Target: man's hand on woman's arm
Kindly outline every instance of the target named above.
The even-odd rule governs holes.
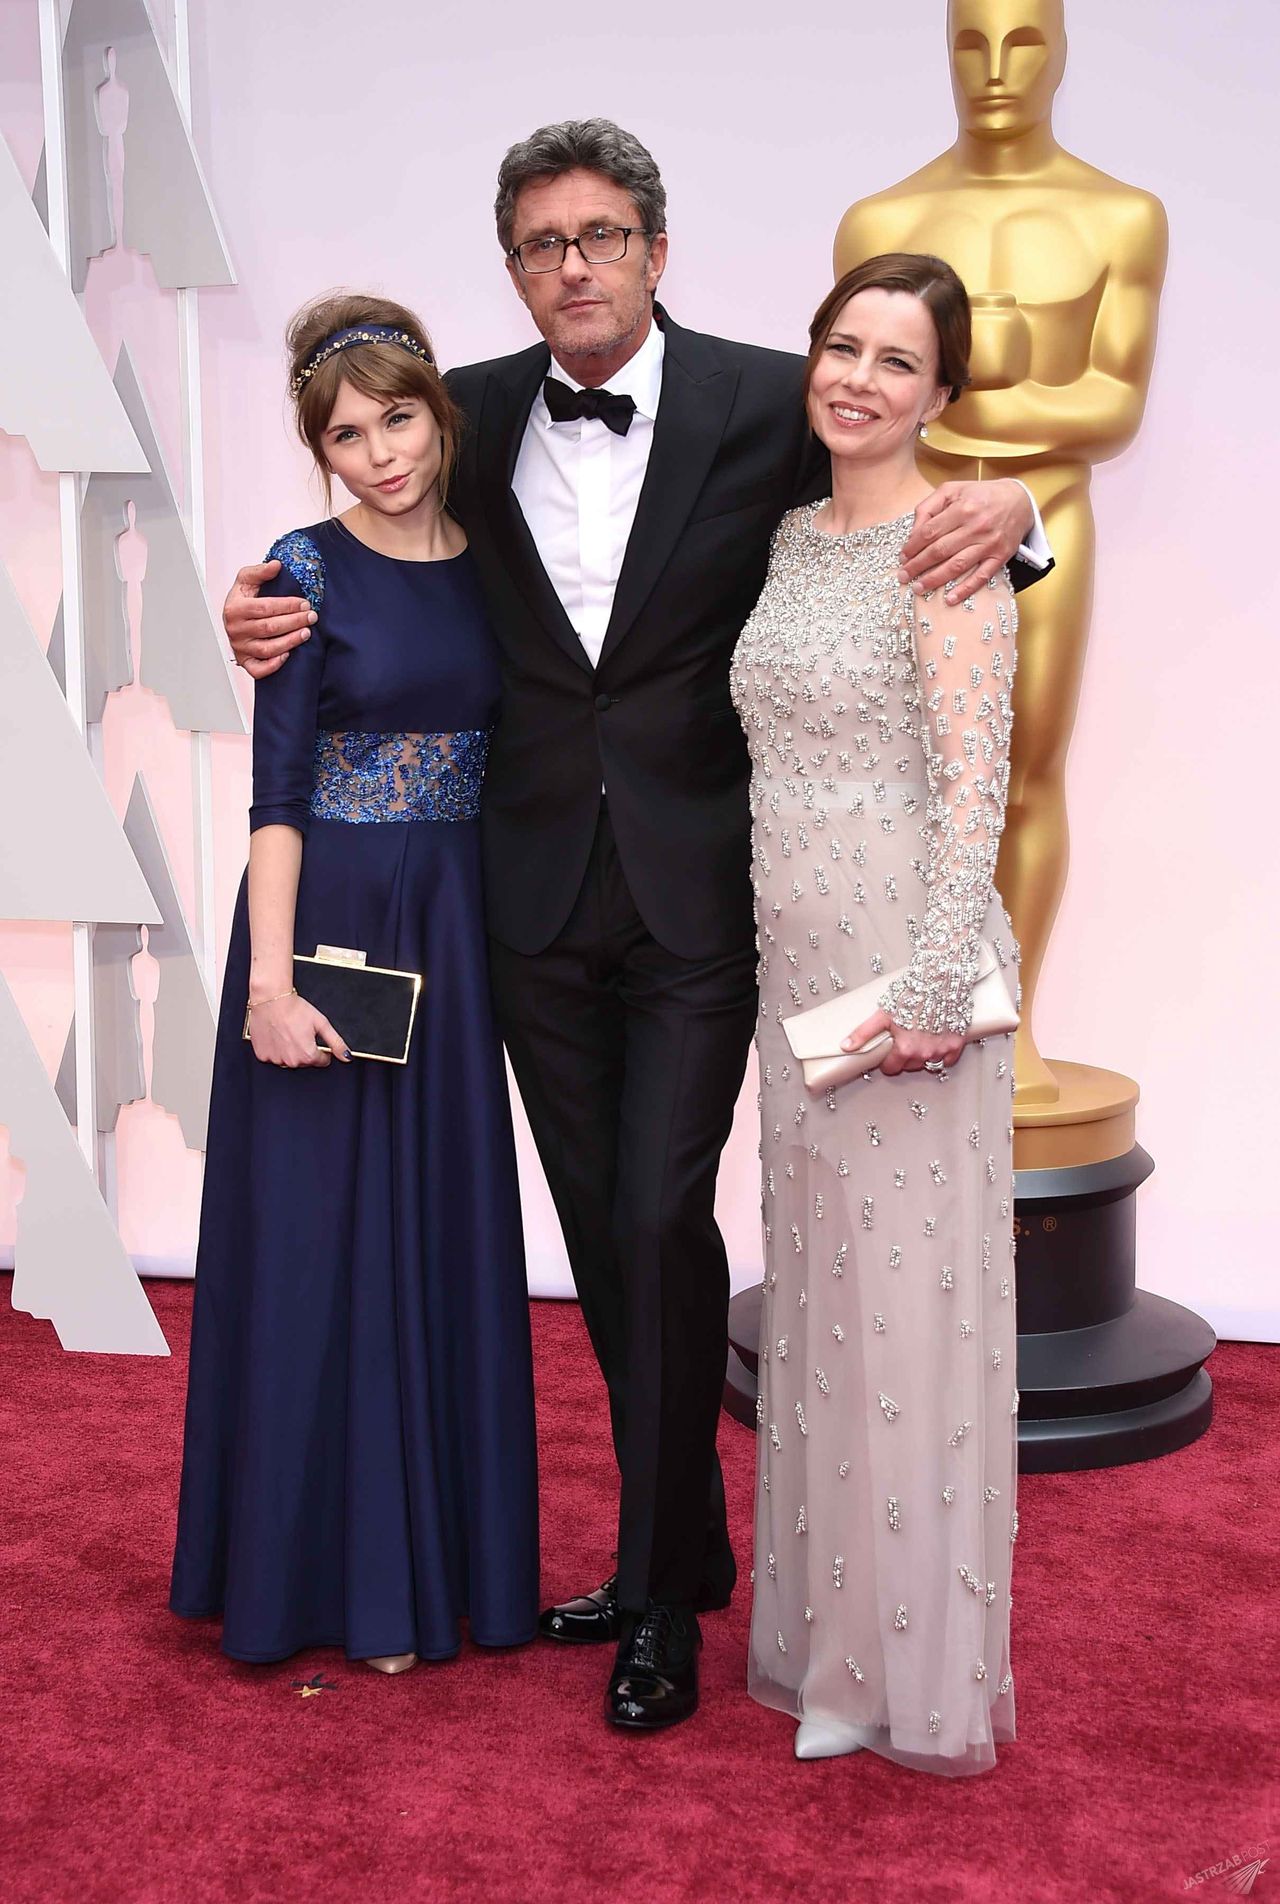
[[[911,582],[917,593],[946,588],[952,600],[966,600],[1016,555],[1034,527],[1035,511],[1026,488],[1014,478],[978,482],[948,482],[939,486],[917,509],[912,534],[904,548],[899,582]]]
[[[306,598],[259,598],[258,589],[280,573],[281,563],[274,561],[241,568],[223,606],[223,624],[237,663],[257,681],[277,671],[293,648],[309,637],[309,629],[317,618]]]

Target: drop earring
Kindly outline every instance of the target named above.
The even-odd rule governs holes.
[[[927,438],[928,432],[927,425],[922,425],[919,427],[918,434],[920,438]]]

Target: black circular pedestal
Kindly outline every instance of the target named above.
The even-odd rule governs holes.
[[[1213,1330],[1193,1312],[1135,1286],[1135,1192],[1155,1168],[1144,1148],[1135,1144],[1126,1155],[1100,1163],[1017,1172],[1015,1204],[1019,1468],[1024,1472],[1052,1472],[1109,1466],[1149,1459],[1185,1446],[1206,1431],[1212,1416],[1212,1384],[1202,1365],[1217,1342]],[[730,1344],[723,1404],[744,1425],[755,1426],[761,1291],[751,1288],[730,1303]]]

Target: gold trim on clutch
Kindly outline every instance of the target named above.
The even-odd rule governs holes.
[[[365,952],[347,948],[319,945],[315,955],[294,954],[294,964],[320,964],[352,966],[368,972],[413,979],[413,994],[403,1050],[400,1057],[351,1049],[351,1055],[369,1060],[402,1065],[406,1064],[423,982],[421,974],[398,969],[368,966]],[[250,1038],[251,1007],[247,1007],[242,1037],[246,1040]]]

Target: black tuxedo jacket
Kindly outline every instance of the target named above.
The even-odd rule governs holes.
[[[527,418],[551,360],[546,345],[448,374],[448,386],[469,419],[451,494],[480,570],[503,662],[503,701],[488,763],[482,814],[489,927],[500,940],[525,954],[543,950],[561,929],[578,894],[597,824],[603,781],[622,866],[641,919],[663,947],[687,958],[705,958],[751,946],[753,932],[745,740],[729,697],[730,654],[765,579],[770,536],[781,515],[806,493],[823,493],[824,473],[814,454],[801,400],[803,359],[689,332],[661,314],[665,345],[662,386],[650,457],[598,667],[593,670],[546,574],[510,485]]]
[[[551,362],[547,345],[448,373],[448,387],[468,418],[451,495],[477,560],[503,662],[503,700],[487,766],[482,821],[488,920],[495,937],[522,954],[543,950],[563,927],[579,891],[596,829],[603,781],[622,866],[637,910],[653,938],[679,957],[706,959],[749,948],[753,941],[747,747],[729,695],[730,654],[765,580],[771,533],[787,509],[830,491],[829,465],[804,416],[803,358],[687,331],[658,308],[665,344],[662,385],[649,461],[600,659],[594,671],[545,571],[510,485],[527,418]]]

